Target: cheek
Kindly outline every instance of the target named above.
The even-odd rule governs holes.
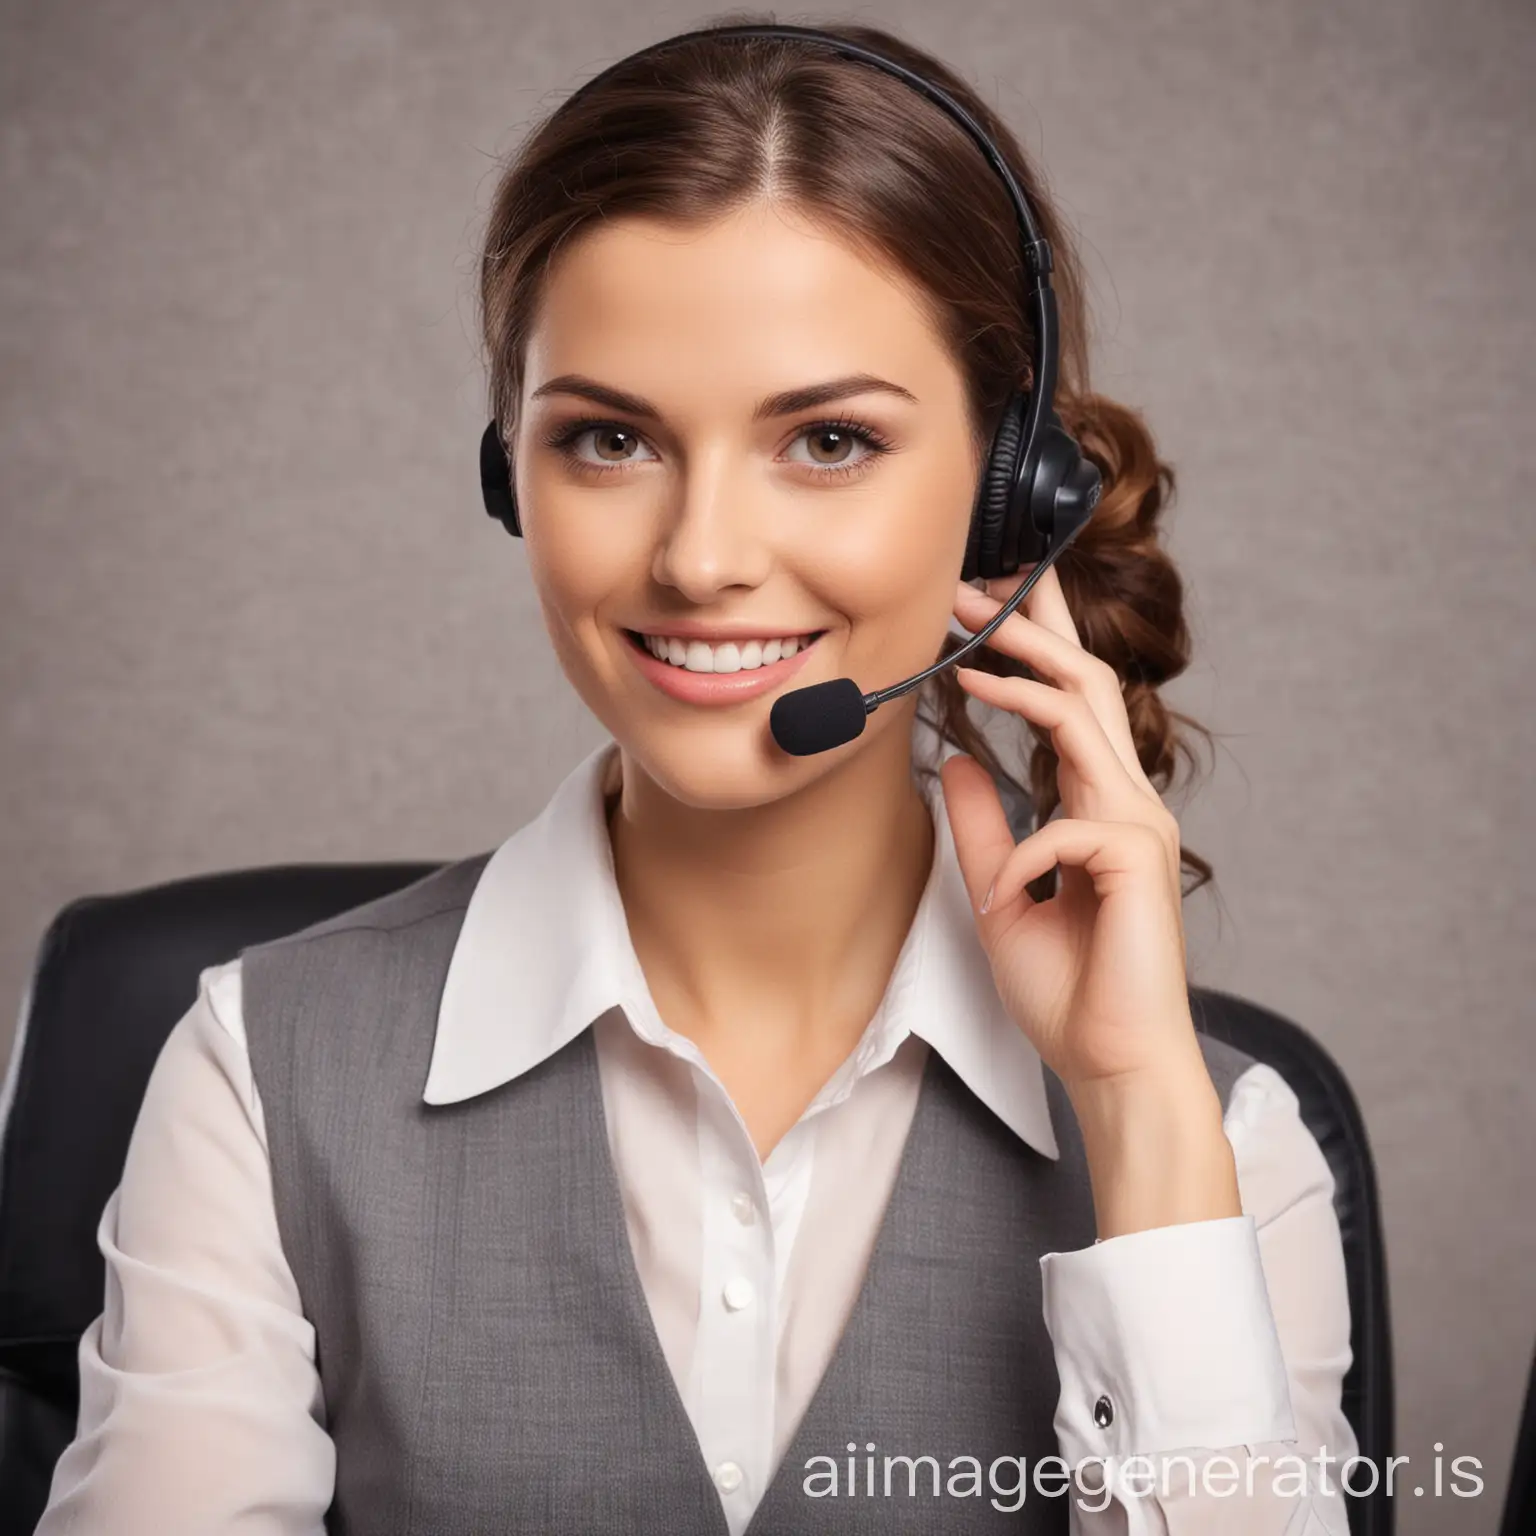
[[[954,603],[954,591],[963,565],[973,494],[968,480],[957,483],[952,458],[945,465],[891,479],[891,488],[872,495],[857,517],[830,518],[815,559],[833,606],[851,622],[850,644],[856,651],[930,659],[941,643]]]
[[[562,507],[560,496],[543,495],[536,503],[538,512],[524,519],[526,556],[547,632],[562,666],[574,682],[592,676],[607,679],[615,668],[609,638],[605,634],[617,612],[633,611],[636,594],[644,592],[650,556],[648,547],[627,548],[610,523],[599,524],[577,498]]]

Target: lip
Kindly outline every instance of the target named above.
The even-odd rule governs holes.
[[[640,673],[660,691],[679,701],[699,705],[725,705],[747,700],[772,691],[794,676],[815,651],[824,634],[788,658],[751,670],[732,673],[696,673],[660,660],[633,639],[629,631],[620,631],[624,648]],[[682,630],[669,632],[683,638]],[[762,637],[757,631],[751,638]]]
[[[708,624],[697,620],[678,618],[667,623],[666,627],[655,630],[635,629],[634,632],[653,637],[662,636],[687,640],[701,640],[712,645],[734,642],[739,643],[753,639],[763,640],[792,638],[814,633],[825,626],[810,624],[794,629],[776,630],[760,626]]]

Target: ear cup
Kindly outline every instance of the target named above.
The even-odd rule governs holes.
[[[501,522],[513,536],[521,536],[510,466],[500,434],[498,424],[492,420],[483,433],[480,449],[480,471],[483,497],[487,514]]]
[[[1012,571],[1066,544],[1086,524],[1100,496],[1101,480],[1100,469],[1084,456],[1077,441],[1065,429],[1054,410],[1040,430],[1032,466],[1025,466],[1026,481],[1020,497],[1020,515],[1011,529],[1016,543],[1003,553]]]
[[[1000,419],[980,478],[962,579],[997,577],[1011,573],[1004,560],[1009,545],[1015,541],[1011,518],[1024,418],[1029,401],[1027,393],[1017,393],[1010,399]]]

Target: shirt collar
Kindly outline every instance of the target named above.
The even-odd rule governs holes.
[[[558,787],[542,812],[493,851],[472,892],[445,980],[423,1100],[432,1104],[453,1103],[489,1091],[538,1066],[615,1005],[652,1044],[671,1034],[659,1019],[631,942],[615,876],[603,802],[617,744],[609,740],[588,754]],[[818,1108],[845,1098],[859,1076],[888,1060],[908,1033],[917,1034],[941,1055],[971,1091],[1019,1137],[1047,1157],[1058,1157],[1040,1056],[1001,1002],[977,933],[936,778],[923,781],[935,827],[935,855],[928,881],[881,1005],[855,1051],[815,1101]],[[940,759],[957,749],[945,743]]]

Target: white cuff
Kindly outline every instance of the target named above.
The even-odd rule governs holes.
[[[1296,1437],[1287,1372],[1268,1295],[1253,1217],[1245,1215],[1159,1227],[1118,1236],[1081,1250],[1042,1256],[1043,1316],[1054,1346],[1061,1391],[1054,1421],[1062,1456],[1072,1465],[1087,1457],[1124,1457],[1176,1450],[1291,1440]]]

